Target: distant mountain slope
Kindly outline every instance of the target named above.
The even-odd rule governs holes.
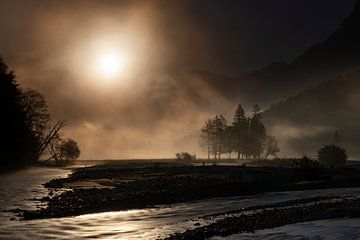
[[[335,131],[339,132],[342,143],[352,158],[360,157],[360,26],[360,0],[358,0],[352,14],[346,18],[338,30],[323,42],[310,48],[290,63],[276,62],[260,70],[238,77],[228,77],[212,73],[208,71],[196,70],[188,71],[187,76],[193,77],[194,81],[199,81],[204,86],[209,86],[212,90],[234,102],[235,100],[249,106],[259,102],[264,108],[273,103],[279,102],[264,112],[264,119],[270,134],[277,136],[282,150],[281,154],[289,156],[303,154],[314,154],[323,144],[332,144]],[[284,100],[289,96],[295,96]]]
[[[185,73],[185,77],[203,82],[206,86],[211,88],[216,91],[221,95],[230,100],[236,100],[246,105],[253,105],[254,102],[264,105],[268,105],[270,103],[283,98],[288,95],[286,94],[282,96],[277,96],[278,94],[269,91],[269,83],[264,83],[265,80],[272,81],[269,79],[275,79],[278,74],[289,65],[285,62],[274,62],[264,68],[238,77],[231,77],[218,74],[206,70],[194,69],[190,70]]]
[[[287,100],[274,105],[268,110],[264,112],[264,120],[269,129],[270,133],[278,137],[282,148],[285,155],[313,153],[322,145],[332,143],[334,134],[336,130],[340,133],[342,145],[346,147],[352,157],[360,157],[360,113],[359,109],[360,99],[360,70],[322,83],[316,87],[310,88]]]
[[[231,99],[236,99],[242,102],[252,103],[256,102],[266,106],[273,102],[278,101],[286,97],[297,93],[299,89],[303,89],[357,68],[360,66],[360,0],[358,0],[352,14],[346,18],[337,31],[321,43],[311,47],[300,56],[296,57],[291,63],[277,62],[273,63],[263,69],[256,71],[237,77],[227,77],[212,73],[208,71],[197,70],[189,71],[189,74],[202,80],[209,86],[215,89],[221,94]]]
[[[346,18],[337,31],[320,44],[310,47],[304,54],[298,57],[288,65],[288,66],[282,74],[285,78],[294,74],[295,73],[302,73],[301,78],[312,75],[325,77],[327,73],[332,74],[347,71],[352,68],[359,66],[360,60],[360,50],[359,46],[360,38],[360,1],[357,1],[354,10],[350,16]]]

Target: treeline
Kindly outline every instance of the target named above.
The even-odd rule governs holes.
[[[276,138],[273,136],[267,136],[266,128],[262,121],[262,113],[260,107],[257,105],[254,106],[251,117],[247,117],[243,108],[240,104],[235,112],[232,124],[228,125],[226,120],[223,115],[217,115],[212,119],[206,120],[201,130],[200,141],[200,147],[206,150],[208,154],[208,160],[212,156],[216,159],[221,159],[222,154],[228,154],[231,159],[232,153],[236,153],[238,159],[258,158],[262,157],[266,158],[271,155],[276,157],[279,150]]]
[[[80,149],[74,140],[68,139],[65,140],[61,138],[60,133],[61,129],[66,125],[66,121],[59,121],[53,122],[50,117],[45,99],[41,94],[34,90],[29,89],[25,90],[20,88],[16,81],[14,72],[9,70],[4,61],[0,57],[0,109],[1,113],[0,122],[0,158],[1,166],[0,170],[12,169],[34,164],[40,160],[69,160],[79,157],[80,153]]]

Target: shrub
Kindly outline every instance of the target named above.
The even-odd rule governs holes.
[[[321,176],[323,172],[323,170],[318,162],[311,158],[305,155],[301,158],[294,160],[293,162],[296,167],[294,177],[298,180],[315,180],[321,178]]]
[[[318,152],[318,161],[322,164],[329,167],[337,167],[346,165],[347,157],[346,151],[342,148],[335,145],[324,145]]]
[[[293,162],[295,166],[296,166],[303,169],[315,169],[320,167],[320,166],[319,162],[316,161],[305,155],[302,158],[294,160]]]
[[[176,153],[176,160],[181,161],[191,161],[196,160],[196,155],[190,155],[192,154],[185,152],[181,152],[183,153]]]

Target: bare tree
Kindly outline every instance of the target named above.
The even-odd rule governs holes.
[[[49,157],[45,160],[52,160],[50,159],[58,160],[60,156],[59,151],[58,153],[58,148],[61,142],[60,134],[59,133],[62,128],[66,125],[66,121],[59,121],[54,124],[48,126],[44,133],[44,137],[40,143],[39,146],[37,153],[39,159],[43,157]]]
[[[45,98],[41,94],[34,90],[29,89],[22,92],[22,98],[21,103],[23,107],[25,114],[25,120],[27,127],[33,134],[37,142],[37,146],[35,150],[35,155],[36,159],[43,159],[48,160],[52,159],[56,160],[59,159],[59,152],[57,149],[61,143],[60,132],[62,128],[66,125],[66,121],[58,121],[54,123],[51,121],[50,116],[48,112],[48,107],[46,103]]]

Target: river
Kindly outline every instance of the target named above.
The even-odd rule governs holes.
[[[14,173],[0,175],[0,239],[81,239],[85,238],[92,239],[155,239],[159,237],[164,237],[172,233],[194,228],[197,222],[191,219],[204,215],[232,210],[250,206],[273,203],[293,199],[304,198],[331,194],[349,196],[360,196],[360,188],[281,192],[277,192],[241,197],[213,199],[188,203],[159,206],[149,209],[88,214],[76,217],[26,221],[20,220],[16,213],[7,211],[17,209],[33,209],[43,206],[41,202],[33,199],[47,196],[48,190],[41,185],[52,178],[64,177],[70,173],[70,169],[40,168],[32,168]],[[226,238],[212,238],[216,239],[357,239],[360,234],[360,219],[334,219],[331,220],[294,224],[268,230],[256,231],[255,233],[230,236]]]

